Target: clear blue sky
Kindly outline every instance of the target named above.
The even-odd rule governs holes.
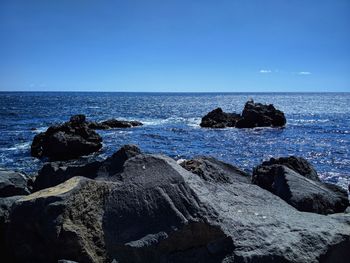
[[[350,91],[350,0],[344,0],[138,0],[109,1],[69,0],[50,1],[46,0],[0,0],[0,91],[40,91],[202,91],[207,92],[224,91],[228,92],[293,91]]]

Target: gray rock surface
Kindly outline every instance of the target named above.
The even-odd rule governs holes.
[[[122,172],[124,162],[128,159],[136,155],[141,153],[140,149],[134,145],[124,145],[115,153],[110,157],[103,161],[96,161],[85,164],[68,164],[64,162],[52,162],[46,163],[43,167],[38,173],[34,182],[33,186],[33,190],[36,191],[55,186],[75,176],[81,176],[93,179],[105,180],[109,180],[111,181],[118,177],[118,173]]]
[[[211,157],[206,157],[199,157],[189,160],[183,161],[180,165],[187,170],[200,176],[203,180],[207,181],[211,181],[220,183],[239,182],[243,182],[250,183],[251,179],[250,175],[236,167],[232,165],[216,159]]]
[[[0,168],[0,197],[6,197],[18,195],[26,195],[30,193],[31,182],[32,183],[30,178],[23,174],[18,172],[6,170]]]
[[[275,194],[300,211],[317,213],[322,214],[326,214],[344,212],[349,205],[348,194],[345,190],[335,185],[327,184],[321,182],[317,180],[312,180],[283,165],[272,164],[274,165],[261,165],[254,169],[252,182]]]
[[[110,262],[113,258],[118,262],[270,262],[323,262],[346,262],[350,255],[350,217],[343,215],[326,216],[317,214],[300,212],[275,195],[253,184],[237,181],[227,183],[208,180],[184,169],[173,160],[165,156],[138,154],[124,161],[122,170],[115,181],[98,181],[80,177],[75,177],[55,187],[43,190],[22,198],[16,202],[11,215],[9,234],[11,238],[11,248],[14,249],[17,262],[55,262],[63,258],[80,262]]]

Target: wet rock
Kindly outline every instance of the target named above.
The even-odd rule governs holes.
[[[134,145],[124,145],[115,153],[110,157],[103,161],[96,161],[85,164],[68,164],[64,162],[52,162],[46,163],[43,167],[38,173],[34,182],[33,187],[33,191],[36,191],[55,186],[73,177],[77,176],[81,176],[86,177],[92,179],[107,180],[112,181],[118,177],[118,173],[122,172],[124,162],[128,159],[141,153],[140,149]]]
[[[0,197],[6,197],[18,195],[25,195],[30,194],[31,180],[30,178],[23,174],[18,172],[11,171],[5,170],[0,168]]]
[[[272,104],[266,105],[259,103],[255,103],[252,99],[246,103],[241,115],[234,113],[224,113],[220,107],[210,112],[203,117],[200,125],[201,127],[218,128],[232,127],[241,128],[269,127],[283,127],[286,123],[286,119],[283,112],[275,108]]]
[[[272,104],[266,105],[260,103],[256,103],[252,100],[246,103],[244,108],[242,112],[242,117],[236,124],[236,128],[243,128],[266,127],[283,127],[286,123],[286,119],[283,112],[275,108]]]
[[[202,120],[200,124],[201,127],[220,128],[231,127],[235,127],[236,123],[240,118],[240,114],[230,113],[226,113],[220,108],[218,108],[210,112],[202,118]]]
[[[81,156],[90,154],[99,150],[102,146],[102,138],[93,130],[89,128],[85,120],[85,115],[76,115],[71,117],[70,121],[60,125],[49,127],[46,132],[40,133],[34,137],[31,147],[31,152],[32,156],[40,158],[43,157],[47,157],[51,160],[64,160],[75,159]]]
[[[100,122],[89,122],[88,126],[92,129],[100,129],[104,130],[104,129],[123,128],[129,128],[144,125],[140,122],[138,121],[127,121],[121,120],[112,119],[108,120]]]
[[[199,157],[197,158],[183,161],[180,165],[187,170],[199,176],[206,181],[211,181],[221,183],[241,182],[250,183],[251,179],[250,175],[236,167],[230,164],[221,161],[211,157]]]
[[[283,165],[274,164],[270,165],[266,165],[261,165],[254,169],[252,182],[269,191],[275,194],[300,211],[317,213],[322,214],[327,214],[343,212],[348,207],[349,203],[347,191],[335,185],[327,184],[321,182],[317,180],[312,180]]]

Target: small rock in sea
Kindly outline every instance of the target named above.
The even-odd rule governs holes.
[[[100,122],[89,122],[88,124],[89,128],[94,129],[99,129],[106,130],[104,129],[123,128],[129,128],[143,125],[141,122],[137,121],[127,121],[121,120],[111,119],[109,120],[108,120]]]
[[[255,103],[251,100],[246,102],[245,106],[241,114],[233,113],[226,113],[220,108],[213,110],[203,117],[200,125],[201,127],[216,128],[234,127],[239,128],[271,127],[283,127],[286,123],[286,119],[283,112],[275,108],[272,104],[266,105],[259,103]]]
[[[102,138],[93,130],[89,128],[85,120],[85,115],[75,115],[70,118],[70,121],[56,126],[51,126],[44,132],[37,134],[34,138],[31,147],[31,155],[38,158],[47,157],[51,160],[65,160],[74,159],[84,155],[87,155],[97,151],[102,147]]]
[[[317,213],[322,214],[328,214],[344,212],[349,205],[348,195],[346,190],[336,185],[321,182],[315,170],[305,159],[298,157],[284,157],[277,159],[273,158],[269,161],[264,162],[255,168],[253,172],[252,182],[269,191],[275,194],[300,211]]]

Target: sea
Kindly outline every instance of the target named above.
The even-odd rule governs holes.
[[[103,139],[103,147],[101,151],[89,157],[93,159],[105,159],[125,144],[137,144],[143,152],[164,154],[176,159],[187,159],[197,156],[211,156],[232,164],[248,172],[263,161],[273,157],[289,156],[293,155],[304,157],[315,167],[322,180],[348,188],[350,181],[350,93],[177,93],[63,92],[0,92],[0,168],[15,170],[34,176],[47,160],[40,160],[30,156],[30,145],[35,135],[46,130],[49,126],[67,121],[73,114],[85,114],[88,120],[100,121],[112,118],[127,120],[137,120],[143,122],[144,126],[126,129],[97,130]],[[211,110],[220,107],[227,112],[241,112],[248,99],[263,103],[273,104],[285,113],[288,123],[284,129],[274,128],[237,129],[236,128],[214,129],[201,128],[199,125],[202,117]]]

